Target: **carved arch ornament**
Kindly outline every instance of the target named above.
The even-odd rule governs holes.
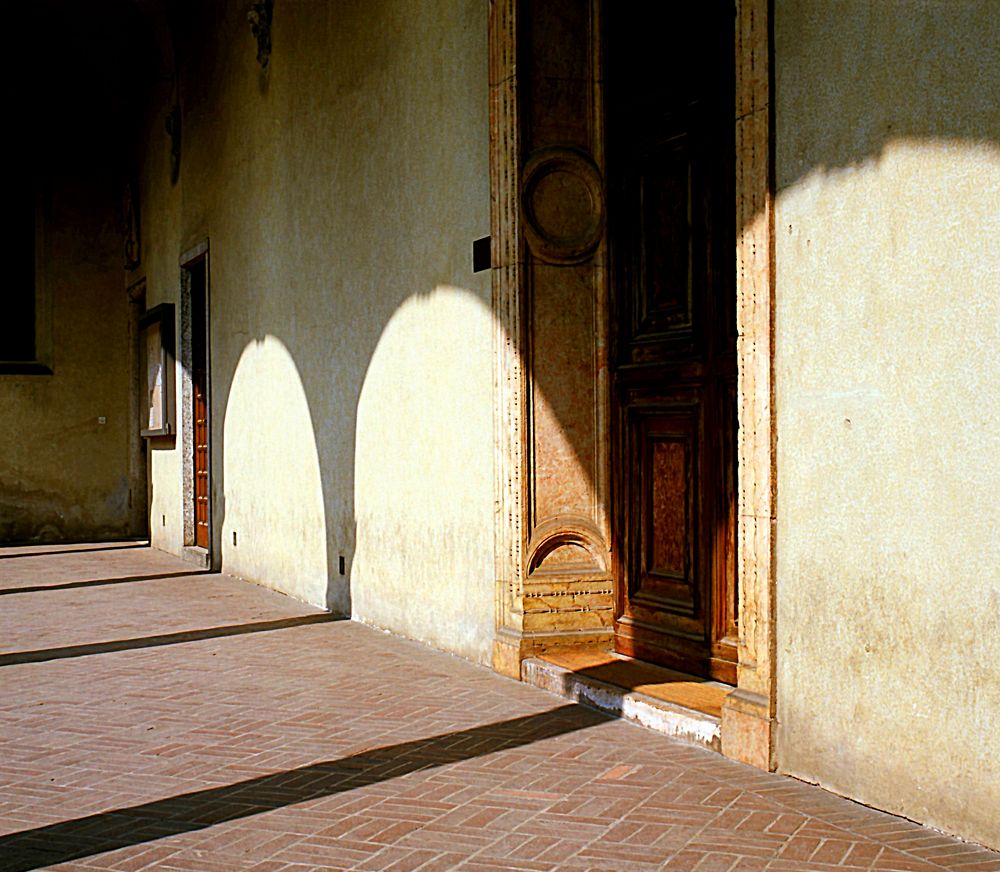
[[[589,519],[561,517],[537,528],[527,544],[525,566],[528,578],[539,578],[548,575],[586,577],[592,576],[599,579],[606,579],[610,573],[607,547],[600,532],[590,524]]]
[[[608,639],[611,612],[610,533],[606,511],[608,470],[606,354],[607,334],[600,45],[601,0],[490,0],[489,51],[491,215],[494,346],[497,630],[494,647],[494,669],[519,678],[521,661],[554,646]],[[776,768],[773,530],[775,526],[773,416],[773,197],[770,16],[768,0],[736,0],[734,43],[737,70],[734,118],[736,133],[738,388],[739,434],[738,440],[739,658],[737,686],[727,698],[722,715],[722,753],[764,769]],[[551,421],[540,414],[538,384],[545,375],[548,391],[559,366],[567,367],[584,399],[592,405],[586,418],[572,422],[594,454],[586,459],[589,483],[568,473],[553,491],[559,452]],[[551,300],[573,296],[579,318],[569,326],[553,327]]]

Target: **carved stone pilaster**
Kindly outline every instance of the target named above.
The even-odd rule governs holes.
[[[522,525],[522,425],[524,417],[524,379],[521,307],[522,238],[517,194],[520,169],[520,117],[517,93],[517,4],[514,0],[491,0],[489,63],[490,126],[492,307],[494,314],[494,424],[496,447],[496,510],[495,557],[498,636],[494,648],[494,666],[497,671],[519,678],[520,656],[522,566],[521,553]]]
[[[607,510],[608,465],[606,355],[607,311],[606,298],[603,161],[598,4],[568,0],[542,3],[529,0],[492,0],[490,7],[490,76],[493,302],[496,327],[495,352],[497,509],[496,556],[498,630],[494,650],[494,668],[517,678],[522,659],[550,647],[611,640],[612,594]]]
[[[773,308],[774,294],[773,237],[773,166],[771,156],[770,53],[768,0],[739,0],[735,37],[737,84],[736,103],[738,358],[739,437],[738,444],[739,657],[737,690],[725,700],[722,717],[722,753],[767,770],[776,768],[775,727],[775,564],[774,560],[775,498],[775,452],[773,358]]]

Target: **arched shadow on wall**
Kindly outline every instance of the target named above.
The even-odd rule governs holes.
[[[216,271],[216,287],[232,289],[213,314],[216,329],[228,331],[228,342],[215,342],[217,536],[235,517],[235,476],[226,467],[227,452],[253,448],[253,426],[227,433],[227,419],[242,417],[249,402],[241,368],[253,369],[252,356],[273,347],[295,400],[297,435],[314,465],[310,500],[319,504],[323,530],[318,572],[325,577],[325,604],[338,611],[353,611],[351,583],[359,568],[354,557],[368,534],[368,508],[384,508],[394,495],[377,493],[378,444],[380,407],[392,402],[393,360],[402,351],[395,328],[439,294],[479,308],[491,332],[489,290],[469,281],[469,242],[487,231],[484,113],[475,136],[465,135],[470,120],[448,116],[449,99],[439,99],[440,116],[420,119],[397,101],[365,115],[364,77],[387,74],[420,58],[399,55],[422,41],[422,51],[447,65],[450,48],[441,30],[411,9],[413,31],[386,29],[375,38],[364,38],[364,19],[390,7],[390,3],[336,3],[337,20],[325,19],[319,37],[342,40],[354,49],[325,57],[324,75],[334,80],[321,101],[310,86],[315,72],[304,60],[293,72],[301,86],[284,94],[290,109],[282,121],[298,124],[303,140],[330,142],[328,151],[286,149],[282,154],[247,155],[239,151],[239,124],[260,124],[262,119],[226,119],[227,106],[212,106],[212,76],[189,76],[191,119],[217,126],[205,147],[184,152],[184,166],[196,170],[186,195],[170,205],[193,223],[209,214],[223,223],[237,210],[281,218],[274,224],[246,222],[226,239],[230,251],[216,248],[216,266],[242,259],[257,280],[245,288]],[[994,49],[1000,20],[989,2],[960,1],[947,4],[798,4],[793,28],[779,3],[774,45],[782,65],[776,93],[777,193],[780,199],[813,183],[866,173],[903,152],[935,152],[934,165],[965,154],[995,156],[1000,130],[994,99],[1000,84]],[[398,549],[410,561],[454,548],[462,531],[428,529]],[[222,205],[196,193],[197,182],[244,159],[243,174],[218,193]],[[419,430],[394,432],[414,439],[405,464],[418,463],[431,491],[438,458],[420,440]],[[421,598],[400,558],[396,592],[404,609]],[[449,94],[458,106],[485,100],[484,76],[463,83],[473,94]],[[490,430],[488,419],[468,434],[475,456],[492,457],[492,447],[478,444]],[[332,274],[327,244],[332,236],[351,261]],[[479,180],[459,194],[440,182],[450,171],[455,178]],[[196,22],[208,44],[219,5]],[[833,318],[864,318],[838,300],[831,305]],[[388,526],[370,540],[372,547],[395,548]],[[479,548],[484,578],[492,578],[490,542]],[[82,99],[79,113],[59,123],[92,127]],[[301,62],[277,43],[272,65]],[[453,203],[466,199],[482,204],[478,212],[455,211]],[[481,349],[470,369],[489,369],[489,349]],[[284,447],[280,428],[269,429],[268,449]],[[288,550],[303,547],[286,515]],[[482,526],[490,530],[491,495],[486,487]],[[425,189],[406,185],[422,170],[432,181]],[[214,49],[216,55],[252,50],[235,43]],[[414,198],[384,196],[386,190],[422,191]],[[360,137],[369,145],[362,155],[349,153]],[[255,176],[267,158],[274,173]],[[238,461],[254,472],[249,451]],[[872,231],[884,231],[873,208]],[[13,105],[25,106],[26,85]],[[339,555],[345,554],[345,577],[339,574]],[[261,98],[280,99],[273,86]],[[563,436],[574,446],[573,430],[566,427]],[[153,108],[158,134],[163,113]],[[445,342],[462,342],[444,329]],[[128,6],[129,14],[155,5]],[[814,247],[814,259],[832,256]],[[470,141],[482,152],[469,158]],[[446,236],[458,226],[462,238]],[[109,2],[104,10],[125,10]]]
[[[256,191],[262,202],[277,196],[289,244],[277,258],[260,259],[259,283],[213,313],[215,325],[239,338],[251,319],[229,310],[236,305],[252,314],[251,335],[221,353],[217,342],[214,350],[216,406],[225,420],[216,431],[218,536],[231,520],[226,458],[234,445],[228,422],[244,413],[232,404],[246,350],[274,341],[285,350],[291,389],[301,392],[304,412],[295,426],[312,430],[319,479],[307,500],[319,499],[325,522],[325,605],[343,614],[355,610],[351,588],[359,545],[398,550],[396,590],[403,608],[413,609],[420,593],[408,585],[406,559],[461,547],[461,531],[434,527],[431,513],[418,519],[421,541],[392,540],[389,529],[368,538],[373,516],[359,516],[373,500],[383,508],[395,499],[393,493],[376,494],[378,476],[359,482],[375,467],[392,466],[380,414],[399,422],[397,403],[423,405],[423,415],[436,412],[430,400],[401,393],[393,399],[392,383],[406,384],[421,350],[410,356],[395,327],[419,309],[451,296],[474,322],[480,310],[487,333],[494,329],[488,289],[482,281],[472,288],[469,243],[486,230],[463,216],[436,224],[436,210],[447,212],[448,204],[437,200],[397,203],[358,196],[331,206],[350,171],[355,192],[377,188],[387,155],[397,155],[411,172],[464,146],[461,132],[446,124],[414,128],[411,117],[386,111],[367,155],[343,169],[291,150],[273,156],[279,174],[272,187]],[[784,69],[807,68],[811,74],[778,82],[778,195],[816,177],[865,171],[894,149],[944,143],[946,148],[995,150],[1000,134],[990,95],[997,91],[997,70],[983,67],[973,46],[989,43],[980,2],[941,8],[885,7],[855,25],[868,36],[839,46],[837,52],[818,52],[828,20],[822,11],[801,17],[802,33],[777,28],[776,41]],[[412,452],[405,462],[418,465],[429,493],[447,463],[417,437],[418,421],[411,419]],[[325,272],[324,233],[310,233],[311,222],[326,222],[343,250],[353,252],[354,263],[339,274]],[[396,47],[388,41],[365,47],[367,69],[391,69]],[[358,69],[338,69],[337,96],[345,100],[358,90]],[[272,251],[274,242],[261,227],[259,238],[244,240],[246,251]],[[345,6],[337,23],[350,33],[365,10]],[[480,221],[485,223],[485,156],[478,156]],[[443,324],[441,343],[461,346],[455,323]],[[469,367],[489,370],[489,358],[469,356]],[[306,131],[312,137],[327,132],[322,118]],[[482,526],[490,529],[490,500],[484,500]],[[479,441],[490,431],[488,421],[468,437]],[[484,577],[492,578],[491,554],[483,554]],[[459,239],[444,236],[463,221],[465,229]],[[920,52],[928,42],[941,50],[934,58]],[[786,108],[798,121],[794,127],[782,126]],[[492,446],[473,445],[472,452],[492,456]],[[416,280],[408,267],[417,260],[424,268]],[[290,527],[289,548],[300,545]],[[563,434],[572,446],[574,434],[568,427]],[[540,388],[557,394],[559,384]],[[461,367],[461,352],[452,361]]]
[[[403,566],[405,555],[422,551],[432,562],[459,548],[489,577],[492,565],[491,525],[492,447],[488,442],[471,448],[454,434],[466,431],[479,440],[491,431],[489,275],[471,276],[471,241],[488,233],[488,171],[483,134],[476,135],[484,151],[470,156],[463,131],[448,115],[448,103],[470,102],[466,94],[485,87],[485,76],[468,83],[456,76],[452,85],[462,99],[443,99],[438,118],[415,127],[405,102],[387,101],[362,153],[352,153],[341,167],[285,138],[264,156],[275,189],[251,187],[233,192],[244,197],[245,212],[268,212],[270,223],[243,235],[238,253],[213,245],[212,286],[223,286],[227,256],[251,259],[257,279],[241,288],[239,299],[213,291],[212,323],[228,336],[213,335],[214,482],[216,544],[232,571],[261,579],[259,568],[243,560],[265,516],[282,525],[282,519],[259,506],[238,514],[239,502],[261,498],[260,478],[276,470],[276,463],[253,466],[250,442],[257,439],[288,449],[284,433],[307,431],[317,462],[313,472],[292,478],[302,485],[274,481],[287,508],[300,499],[317,505],[325,531],[305,536],[314,545],[322,538],[322,559],[310,562],[307,598],[340,613],[356,612],[351,587],[375,562],[398,570],[397,587],[415,603],[414,574],[432,575],[426,566]],[[393,47],[359,34],[373,9],[361,4],[337,9],[336,22],[363,56],[356,66],[332,59],[332,91],[349,102],[366,75],[389,80],[387,71],[411,58],[392,58]],[[307,85],[314,69],[294,66],[288,120],[307,141],[349,139],[354,134],[337,132],[344,119],[313,113]],[[429,427],[447,438],[458,456],[424,458],[467,493],[465,505],[445,506],[447,495],[426,467],[414,475],[417,456],[405,457],[404,429],[412,438]],[[394,524],[392,511],[374,543],[358,512],[371,519],[379,513],[366,499],[374,492],[358,485],[359,473],[399,487],[382,501],[410,506],[420,517],[408,542],[406,525]],[[431,199],[392,198],[393,178],[383,180],[393,152],[400,154],[399,172],[423,177]],[[253,413],[253,403],[279,391],[299,395],[294,417],[280,426]],[[433,177],[456,162],[473,165],[480,175],[466,173],[454,198],[434,189]],[[269,356],[272,362],[257,372],[280,366],[287,382],[251,386],[254,360]],[[478,491],[473,498],[460,454],[476,454]],[[281,535],[292,553],[302,548],[302,530],[289,523]],[[221,118],[208,157],[213,163],[224,148],[227,124]],[[372,197],[352,196],[347,210],[343,193],[357,184],[379,190]],[[330,271],[330,244],[351,261],[342,271]],[[465,423],[442,425],[442,402]],[[461,238],[443,238],[439,228],[464,226]],[[359,426],[383,442],[358,445]],[[240,529],[234,549],[230,532],[246,518],[257,529]],[[481,204],[478,220],[468,221],[470,198]],[[469,401],[477,405],[477,427],[467,422]],[[473,98],[484,104],[480,120],[485,125],[485,90]],[[389,361],[397,351],[406,360],[394,368]],[[186,167],[198,159],[190,147],[184,158]],[[451,529],[438,526],[443,514],[451,516]],[[492,591],[484,599],[492,624]],[[472,501],[477,518],[462,517]],[[283,561],[263,558],[273,572]],[[380,414],[379,403],[389,403],[391,415]],[[288,567],[302,566],[298,555],[292,555]],[[442,364],[437,371],[427,366],[431,357]],[[322,592],[315,585],[318,574],[325,576]],[[411,37],[403,54],[417,50]],[[285,243],[275,258],[276,237]],[[474,535],[462,535],[466,523]]]
[[[309,87],[316,70],[277,47],[273,62],[289,66],[286,122],[296,124],[303,141],[331,141],[329,151],[294,149],[289,141],[254,160],[269,161],[272,175],[246,178],[218,195],[281,220],[238,235],[239,250],[216,250],[214,264],[245,259],[260,280],[222,298],[226,277],[217,272],[214,329],[229,339],[214,342],[216,548],[234,520],[225,467],[234,450],[252,467],[251,441],[287,449],[279,427],[265,433],[261,416],[234,435],[230,428],[242,409],[250,399],[241,371],[258,353],[280,354],[290,391],[297,393],[295,430],[309,432],[305,452],[314,451],[316,468],[308,499],[321,507],[325,556],[313,567],[327,578],[321,600],[338,612],[352,611],[350,584],[358,545],[368,535],[358,505],[366,510],[375,485],[358,481],[383,462],[375,449],[359,441],[359,427],[380,435],[379,404],[392,402],[393,355],[410,365],[422,355],[405,358],[407,332],[423,317],[441,318],[438,339],[457,353],[442,356],[458,371],[467,363],[489,381],[489,349],[481,346],[493,329],[488,283],[470,274],[470,243],[488,231],[485,137],[485,71],[456,86],[430,118],[417,119],[403,102],[387,103],[376,113],[364,113],[364,78],[390,75],[419,59],[415,46],[444,62],[455,53],[454,34],[413,13],[413,33],[366,38],[365,21],[400,12],[386,0],[379,5],[346,2],[319,24],[317,40],[342,40],[351,51],[326,57],[329,102],[322,103]],[[968,1],[942,7],[895,4],[863,9],[851,25],[863,38],[838,41],[835,51],[825,51],[831,13],[820,6],[796,18],[798,30],[776,27],[776,50],[787,73],[778,84],[778,195],[814,178],[864,171],[898,146],[996,150],[1000,129],[992,97],[999,89],[997,65],[983,64],[999,26],[987,3]],[[188,99],[193,125],[214,125],[209,145],[184,152],[183,166],[196,180],[221,168],[228,154],[243,157],[233,133],[245,119],[226,118],[226,107],[213,107],[212,67],[251,46],[212,47],[212,21],[197,19],[198,39],[185,32]],[[422,172],[431,183],[447,172],[467,185],[451,193],[429,183],[425,198],[394,200],[379,193]],[[440,529],[400,546],[400,555],[463,548],[462,531]],[[165,68],[173,62],[164,7],[154,3],[128,8],[128,15],[149,14]],[[476,354],[463,356],[462,325],[444,313],[451,306],[479,325]],[[475,136],[466,136],[465,120],[448,116],[448,103],[484,105]],[[368,137],[366,152],[339,163],[328,159],[339,144],[355,142],[362,132]],[[438,476],[460,465],[424,452],[429,492]],[[466,435],[472,455],[492,457],[492,446],[472,445],[490,431],[488,421]],[[331,275],[328,244],[332,237],[353,262]],[[286,537],[290,551],[303,547],[290,523]],[[492,577],[491,554],[480,559],[486,577]],[[391,530],[384,529],[377,539],[392,549]],[[480,205],[470,213],[455,205],[464,199]],[[125,12],[109,0],[105,10],[111,17]],[[784,125],[785,109],[794,110],[795,125]],[[460,394],[448,414],[462,415]],[[417,450],[405,458],[408,465],[422,462]],[[434,398],[456,397],[452,384]],[[485,20],[468,32],[485,37]],[[260,99],[283,99],[271,87]],[[135,107],[121,106],[122,117],[133,118]],[[192,198],[191,209],[207,209],[206,202]],[[448,443],[461,450],[466,433]],[[401,557],[397,571],[403,579],[408,571]],[[541,385],[542,390],[556,394],[561,386]],[[378,178],[395,166],[393,179]],[[491,497],[478,508],[491,512]],[[158,105],[151,114],[163,125]],[[164,86],[172,98],[176,82]],[[422,398],[406,398],[415,409]]]

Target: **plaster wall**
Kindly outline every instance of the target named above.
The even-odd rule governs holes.
[[[171,185],[162,117],[174,96],[166,88],[149,119],[143,166],[147,291],[150,304],[178,297],[178,254],[209,239],[212,471],[215,547],[225,569],[310,602],[480,661],[487,661],[493,632],[491,319],[489,272],[472,274],[471,241],[489,233],[486,9],[476,0],[338,2],[275,3],[269,68],[262,73],[242,2],[216,3],[185,19],[176,35],[183,131],[179,180]],[[153,452],[153,544],[177,553],[183,546],[183,488],[180,439]]]
[[[130,521],[129,436],[129,340],[128,303],[122,282],[120,246],[113,187],[107,175],[98,171],[85,180],[83,176],[49,177],[41,200],[38,243],[42,248],[36,282],[42,290],[37,299],[48,299],[37,315],[51,339],[51,375],[0,375],[0,541],[56,541],[115,538],[140,533]]]
[[[140,193],[142,243],[142,261],[129,280],[146,279],[146,309],[165,302],[175,305],[175,356],[178,362],[175,380],[175,421],[180,421],[180,288],[178,257],[180,253],[180,232],[183,200],[181,187],[170,183],[169,139],[162,133],[168,94],[153,104],[141,162]],[[181,554],[184,547],[182,489],[182,461],[179,437],[147,440],[149,536],[152,545],[175,554]]]
[[[1000,673],[995,644],[1000,632],[1000,587],[996,495],[1000,490],[996,348],[1000,323],[1000,121],[994,101],[1000,85],[995,49],[1000,42],[1000,19],[992,2],[778,2],[775,9],[776,117],[776,252],[777,602],[779,769],[871,804],[991,846],[1000,845]]]

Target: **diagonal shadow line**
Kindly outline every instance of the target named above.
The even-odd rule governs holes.
[[[25,593],[32,593],[72,589],[95,586],[102,586],[171,578],[181,578],[190,576],[210,574],[209,570],[196,569],[190,572],[179,572],[133,576],[105,579],[82,580],[55,584],[17,587],[0,589],[0,596]]]
[[[5,560],[29,557],[43,557],[57,555],[73,554],[77,555],[108,551],[119,551],[140,548],[150,548],[147,539],[132,544],[114,545],[90,548],[85,547],[43,551],[23,552],[12,554],[0,554],[0,560]]]
[[[397,778],[417,771],[433,769],[570,733],[612,720],[609,716],[576,704],[564,704],[549,711],[385,747],[256,778],[26,830],[0,837],[0,871],[21,872],[197,830]]]
[[[54,648],[0,654],[0,667],[20,664],[33,663],[121,651],[155,647],[194,641],[278,630],[306,625],[344,620],[343,616],[327,613],[322,613],[275,620],[235,625],[229,625],[198,630],[186,630],[168,634]]]

